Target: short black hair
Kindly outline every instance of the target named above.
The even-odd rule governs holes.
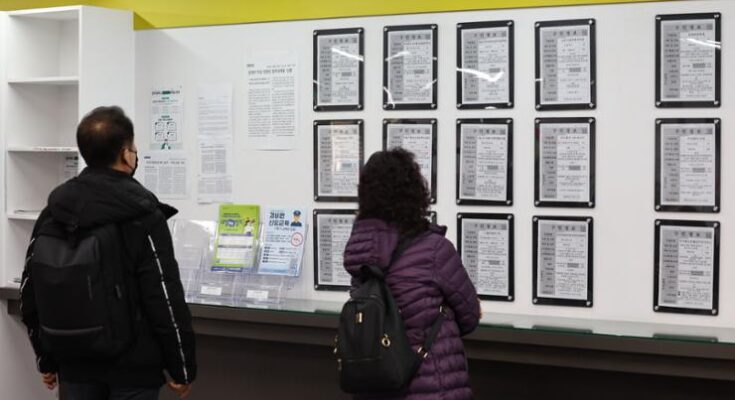
[[[412,152],[400,148],[377,152],[372,155],[361,171],[358,189],[358,198],[359,206],[358,219],[377,218],[397,227],[401,234],[408,235],[418,234],[426,230],[429,224],[427,218],[430,201],[430,191]]]
[[[120,107],[115,106],[97,107],[84,117],[77,128],[77,142],[81,155],[88,166],[97,168],[113,166],[123,148],[132,144],[134,139],[134,131],[133,124]]]

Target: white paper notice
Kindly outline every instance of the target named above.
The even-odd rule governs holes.
[[[233,90],[231,82],[223,84],[200,85],[198,89],[198,128],[200,169],[198,175],[198,194],[197,199],[198,203],[230,202],[232,197],[233,144],[232,131],[232,96]]]
[[[660,227],[659,269],[659,295],[658,302],[660,306],[700,309],[713,309],[713,301],[715,266],[715,229],[710,227],[697,227],[664,225]]]
[[[541,104],[585,104],[591,102],[591,76],[592,70],[591,37],[591,27],[586,25],[576,26],[542,27],[540,33],[540,51],[541,89]]]
[[[432,192],[432,178],[436,172],[433,169],[435,149],[434,150],[433,131],[433,125],[429,124],[389,124],[387,132],[387,139],[386,148],[390,150],[394,148],[400,147],[414,154],[423,176],[426,181],[429,191]]]
[[[588,277],[589,273],[588,256],[589,227],[586,222],[580,221],[542,220],[538,222],[537,275],[537,297],[576,300],[588,300]]]
[[[540,174],[539,185],[540,201],[566,202],[589,202],[591,193],[590,189],[591,179],[591,141],[589,124],[542,124],[540,128],[539,161]]]
[[[231,83],[224,83],[222,84],[205,84],[199,85],[197,94],[198,102],[198,134],[199,140],[232,140],[232,99],[233,87]]]
[[[509,143],[508,126],[504,125],[476,124],[462,124],[461,129],[460,158],[460,198],[469,200],[506,201],[508,188],[508,157]]]
[[[317,130],[317,159],[318,183],[317,187],[319,196],[336,197],[342,196],[347,197],[357,197],[361,158],[361,141],[359,125],[338,124],[333,125],[320,125]]]
[[[661,164],[660,189],[662,205],[700,206],[716,206],[716,166],[717,154],[715,133],[716,129],[714,124],[664,124],[661,128],[661,145],[660,154]]]
[[[661,81],[661,99],[665,101],[714,101],[716,94],[716,55],[720,45],[716,40],[716,24],[714,19],[704,19],[702,20],[674,20],[661,22]]]
[[[168,150],[173,149],[178,150],[183,148],[183,116],[184,110],[182,88],[181,86],[157,88],[151,91],[151,133],[150,150]]]
[[[469,104],[506,103],[510,102],[510,27],[497,27],[495,28],[467,29],[462,30],[461,43],[462,71],[462,103]]]
[[[360,101],[360,67],[363,61],[363,57],[360,53],[360,40],[361,32],[336,35],[319,35],[317,41],[317,74],[318,93],[317,104],[323,106],[357,105]]]
[[[433,29],[402,31],[393,31],[388,33],[388,73],[387,86],[388,102],[392,104],[407,104],[416,103],[423,104],[432,103],[435,83],[433,67],[434,57],[433,46],[435,38]]]
[[[79,162],[80,158],[78,154],[73,155],[64,155],[62,167],[60,173],[60,181],[65,182],[77,176],[79,172]]]
[[[462,224],[462,261],[471,279],[480,295],[503,296],[508,296],[510,292],[509,277],[510,269],[510,224],[509,220],[471,219],[463,219]]]
[[[232,176],[231,172],[232,158],[232,145],[227,143],[213,142],[200,142],[199,149],[200,171],[198,177],[198,195],[197,199],[198,203],[230,202],[232,197]]]
[[[297,84],[298,61],[297,54],[292,52],[255,52],[248,57],[245,70],[247,85],[247,133],[248,143],[254,148],[260,150],[290,150],[296,148],[297,123],[298,119],[297,108],[298,101]]]
[[[317,271],[318,275],[317,280],[319,284],[343,286],[349,286],[351,283],[351,276],[346,271],[343,265],[343,255],[346,244],[350,236],[355,218],[355,215],[351,214],[335,215],[337,214],[322,214],[316,216],[317,230],[316,235],[318,256],[317,257],[318,262]]]
[[[140,162],[140,168],[143,174],[143,185],[155,194],[162,199],[185,199],[188,195],[187,187],[188,167],[188,161],[186,155],[183,151],[156,151],[152,152],[141,153]]]

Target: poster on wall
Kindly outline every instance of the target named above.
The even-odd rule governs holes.
[[[437,119],[415,119],[411,120],[407,119],[387,119],[383,121],[383,150],[388,150],[399,147],[404,149],[414,154],[416,161],[420,167],[423,176],[427,183],[431,196],[431,203],[436,203],[437,193],[437,135],[436,131]]]
[[[462,205],[485,205],[508,206],[512,205],[513,191],[512,179],[513,163],[512,157],[513,151],[513,119],[458,119],[457,124],[456,141],[457,145],[456,186],[456,203]]]
[[[299,276],[305,247],[307,224],[307,210],[303,208],[283,207],[270,207],[265,209],[264,214],[265,220],[263,226],[262,241],[258,258],[258,273],[266,275]]]
[[[356,202],[360,171],[364,161],[364,136],[362,120],[330,120],[328,121],[314,121],[314,201]]]
[[[595,203],[595,118],[543,118],[535,120],[535,181],[534,185],[535,205],[539,207],[570,207],[593,208]]]
[[[569,110],[592,109],[596,108],[596,27],[594,18],[574,20],[537,22],[535,26],[535,39],[536,55],[535,70],[536,110]]]
[[[656,106],[664,108],[705,107],[719,107],[721,86],[721,13],[702,13],[695,14],[657,15],[656,21]]]
[[[351,277],[343,265],[343,254],[348,240],[350,236],[357,211],[345,209],[314,209],[313,214],[313,222],[314,236],[313,240],[314,250],[314,282],[316,290],[322,290],[345,291],[349,289],[351,284]]]
[[[221,204],[219,208],[218,226],[215,241],[214,263],[211,271],[218,272],[242,272],[253,267],[255,260],[256,241],[260,227],[260,207],[256,205],[226,204]]]
[[[720,212],[720,160],[721,144],[720,133],[721,121],[717,119],[659,119],[656,124],[655,211],[704,212],[715,213]]]
[[[151,118],[151,131],[150,150],[179,150],[183,149],[183,118],[184,112],[183,91],[182,86],[178,86],[162,87],[154,88],[151,92],[150,114]]]
[[[665,312],[710,315],[715,317],[718,313],[720,226],[718,222],[698,221],[657,220],[655,228],[655,245],[654,308],[655,312]]]
[[[593,221],[591,217],[533,217],[533,304],[585,307],[592,307],[593,303]]]
[[[461,23],[457,24],[457,109],[504,109],[513,107],[514,87],[514,21],[494,21],[492,22],[483,22]]]
[[[351,29],[314,30],[313,47],[313,110],[318,111],[346,111],[363,109],[364,63],[364,44],[362,28],[349,28]]]
[[[383,108],[387,110],[437,109],[437,68],[438,64],[437,41],[437,25],[428,25],[388,26],[384,28],[383,49]]]
[[[298,112],[298,87],[297,83],[298,71],[298,53],[290,51],[256,51],[248,54],[246,61],[245,76],[246,80],[247,106],[244,113],[247,117],[247,143],[253,148],[259,150],[292,150],[296,148]]]
[[[463,264],[477,290],[478,295],[482,300],[514,301],[514,247],[513,214],[487,214],[459,213],[457,217],[458,227],[458,242],[457,246],[461,256]]]

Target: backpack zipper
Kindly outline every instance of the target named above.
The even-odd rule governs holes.
[[[89,298],[91,300],[93,300],[93,293],[92,286],[91,277],[89,274],[87,277],[87,286]]]

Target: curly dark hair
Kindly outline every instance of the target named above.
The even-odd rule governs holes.
[[[358,219],[377,218],[397,227],[401,234],[406,235],[418,234],[428,229],[428,222],[427,217],[430,203],[430,194],[426,182],[412,153],[401,148],[397,148],[392,150],[380,151],[373,154],[361,171],[358,189],[359,205]]]

